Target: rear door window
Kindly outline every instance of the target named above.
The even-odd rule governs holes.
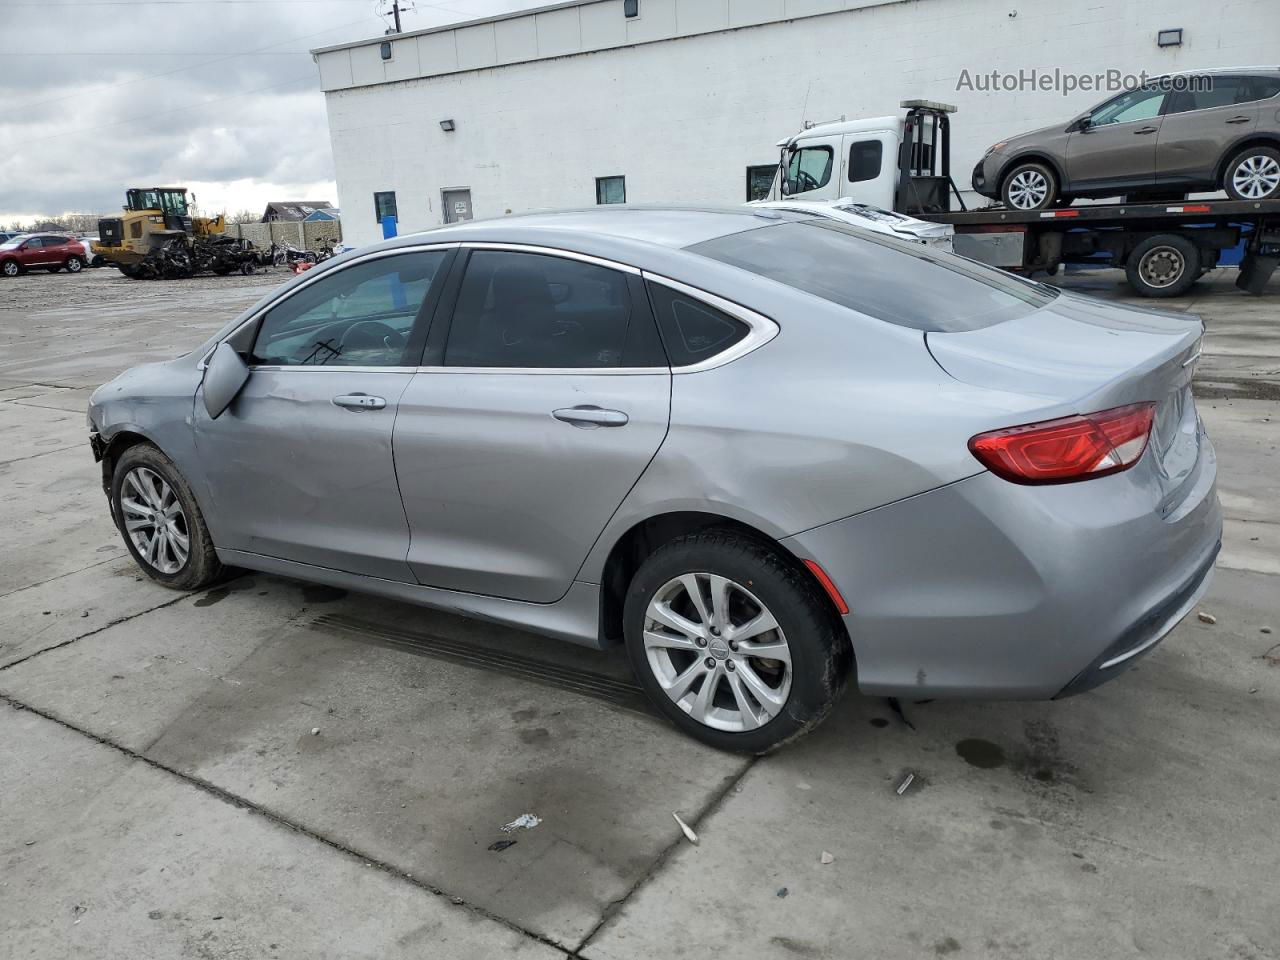
[[[930,332],[958,332],[983,328],[1033,312],[1058,296],[1053,289],[953,255],[835,221],[814,219],[760,227],[692,245],[687,250],[737,267],[886,322]]]
[[[632,301],[627,276],[618,270],[565,257],[500,250],[476,250],[471,253],[459,291],[445,348],[444,365],[489,368],[605,368],[622,366],[632,318]]]
[[[650,282],[647,286],[664,344],[672,367],[677,368],[693,365],[716,356],[728,349],[748,335],[750,329],[747,324],[708,305],[660,283]]]

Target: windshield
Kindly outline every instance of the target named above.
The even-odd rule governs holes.
[[[1056,290],[936,249],[835,221],[814,219],[760,227],[691,245],[687,250],[737,267],[878,319],[927,332],[961,332],[983,328],[1031,313],[1055,299]]]

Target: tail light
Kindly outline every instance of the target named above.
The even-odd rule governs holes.
[[[1147,446],[1154,417],[1155,404],[1147,402],[1109,409],[1100,412],[1005,428],[977,435],[969,441],[969,448],[975,457],[994,473],[1012,483],[1039,484],[1073,482],[1120,472],[1134,465],[1142,456]]]

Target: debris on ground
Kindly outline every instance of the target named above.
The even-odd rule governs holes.
[[[1198,618],[1201,622],[1212,625],[1216,623],[1216,617],[1206,612],[1198,612]]]
[[[832,854],[825,850],[820,853],[820,863],[824,864],[824,865],[833,863],[835,858]]]
[[[315,736],[319,735],[320,731],[320,727],[313,727],[311,730],[311,735]]]
[[[1264,634],[1268,634],[1272,633],[1272,627],[1263,625],[1265,626],[1260,627],[1260,632]]]
[[[911,786],[915,779],[915,773],[908,772],[899,783],[896,788],[896,794],[902,796]]]
[[[908,728],[914,731],[916,729],[914,725],[906,716],[903,710],[901,703],[898,698],[891,697],[886,699],[891,709]]]
[[[680,827],[684,835],[688,841],[695,845],[699,843],[699,837],[684,820],[677,813],[673,812],[672,816]]]
[[[488,850],[494,852],[500,852],[514,846],[518,841],[509,839],[507,840],[499,840],[489,845]]]
[[[782,887],[777,890],[776,895],[779,898],[784,898],[788,896],[789,892],[788,887]]]
[[[512,821],[504,825],[500,828],[502,832],[510,834],[518,829],[533,829],[543,821],[533,813],[524,813]]]
[[[1280,666],[1280,643],[1273,645],[1261,654],[1258,658],[1265,661],[1271,666]]]

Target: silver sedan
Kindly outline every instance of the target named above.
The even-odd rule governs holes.
[[[849,678],[870,695],[1050,698],[1078,692],[1116,675],[1156,645],[1205,591],[1222,534],[1213,456],[1189,388],[1203,330],[1196,319],[1077,298],[928,248],[822,218],[771,210],[647,210],[623,208],[469,223],[396,239],[340,256],[277,289],[184,357],[129,370],[93,393],[88,418],[112,513],[130,552],[149,577],[179,590],[204,588],[231,566],[273,572],[512,624],[596,648],[622,643],[654,704],[682,729],[714,746],[759,753],[802,733],[822,719]]]

